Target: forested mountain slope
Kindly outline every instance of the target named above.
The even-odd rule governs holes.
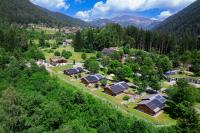
[[[59,13],[49,11],[46,9],[40,7],[33,4],[28,0],[0,0],[0,19],[4,18],[5,19],[11,21],[9,22],[14,22],[23,24],[34,23],[38,24],[39,23],[44,23],[50,26],[55,26],[59,25],[64,26],[86,26],[90,25],[85,22]]]
[[[187,33],[187,34],[195,36],[200,34],[200,0],[198,0],[192,4],[184,9],[178,13],[170,17],[164,21],[159,25],[155,28],[158,30],[166,32],[172,32],[179,36],[184,34]]]

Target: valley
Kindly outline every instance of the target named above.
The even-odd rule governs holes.
[[[120,6],[115,1],[109,0],[94,3],[90,1],[69,1],[61,0],[57,1],[15,0],[2,0],[0,3],[0,133],[199,133],[200,129],[200,41],[199,23],[200,21],[199,14],[199,0],[189,2],[178,1],[172,4],[171,1],[131,1],[121,2]]]

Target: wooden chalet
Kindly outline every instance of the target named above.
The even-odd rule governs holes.
[[[66,70],[64,70],[64,74],[67,75],[71,76],[74,75],[81,73],[84,71],[83,68],[79,67],[78,68],[74,68]]]
[[[155,95],[148,95],[142,99],[142,101],[137,104],[139,105],[135,108],[143,112],[152,116],[153,116],[157,114],[164,108],[166,100],[164,97],[158,94],[153,94]]]
[[[92,84],[96,84],[101,80],[103,79],[103,76],[99,74],[94,74],[96,75],[90,75],[86,77],[81,79],[81,82],[85,84],[86,85]]]
[[[108,48],[104,48],[102,51],[103,56],[104,55],[108,55],[114,52],[119,51],[119,48],[117,47],[112,47]]]
[[[67,63],[67,60],[63,57],[53,57],[55,58],[50,58],[50,64],[54,66],[57,66],[61,64]]]
[[[129,88],[129,85],[125,82],[120,82],[109,86],[105,88],[104,87],[104,92],[112,96],[116,96],[122,93]]]

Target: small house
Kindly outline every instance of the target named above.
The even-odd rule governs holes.
[[[67,60],[65,58],[61,57],[53,57],[55,58],[50,58],[50,63],[51,65],[56,66],[67,63]]]
[[[84,71],[83,68],[79,67],[78,68],[74,68],[66,70],[64,70],[64,74],[67,75],[71,76],[74,75],[81,73]]]
[[[103,79],[103,76],[99,74],[94,74],[96,75],[90,75],[86,77],[81,79],[81,82],[85,84],[86,85],[92,84],[96,84],[101,80]]]
[[[116,96],[122,93],[129,88],[129,85],[125,82],[120,82],[109,86],[105,88],[104,87],[104,92],[110,95],[115,96]]]
[[[174,75],[178,74],[178,70],[171,70],[173,71],[168,71],[163,74],[167,76]]]
[[[71,45],[72,41],[72,39],[65,39],[67,40],[63,41],[63,46],[65,47]]]
[[[135,108],[143,112],[152,116],[156,115],[157,114],[164,108],[166,100],[164,97],[158,94],[154,94],[152,95],[148,95],[142,99],[142,101],[137,104],[139,105]]]
[[[109,55],[114,52],[119,51],[119,48],[117,47],[112,47],[108,48],[104,48],[102,51],[102,54],[105,55]]]

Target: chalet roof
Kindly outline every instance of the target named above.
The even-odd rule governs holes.
[[[116,51],[119,51],[119,48],[115,47],[111,47],[109,48],[104,48],[102,51],[103,54],[109,54]]]
[[[96,82],[100,81],[103,77],[103,76],[99,74],[94,74],[96,75],[90,75],[84,78],[88,83]]]
[[[127,83],[123,82],[119,82],[119,83],[114,84],[110,86],[109,87],[110,90],[115,94],[119,94],[119,93],[124,91],[128,89],[129,87]]]
[[[50,59],[52,62],[57,62],[63,60],[65,60],[65,58],[60,56],[57,56]]]
[[[156,113],[160,111],[164,106],[164,103],[162,103],[158,100],[156,99],[152,99],[154,100],[145,100],[140,102],[139,104],[141,105],[145,105],[150,109]]]
[[[71,75],[75,74],[80,73],[83,71],[83,68],[79,67],[78,68],[74,68],[66,70],[64,71]]]
[[[137,104],[141,105],[145,105],[150,109],[155,112],[155,113],[159,111],[163,108],[166,101],[166,99],[162,96],[158,94],[151,94],[153,95],[148,95],[145,97],[143,99],[140,103]]]
[[[151,94],[153,95],[148,95],[143,98],[142,100],[151,100],[156,99],[162,103],[165,103],[166,101],[166,99],[162,96],[159,94]]]

